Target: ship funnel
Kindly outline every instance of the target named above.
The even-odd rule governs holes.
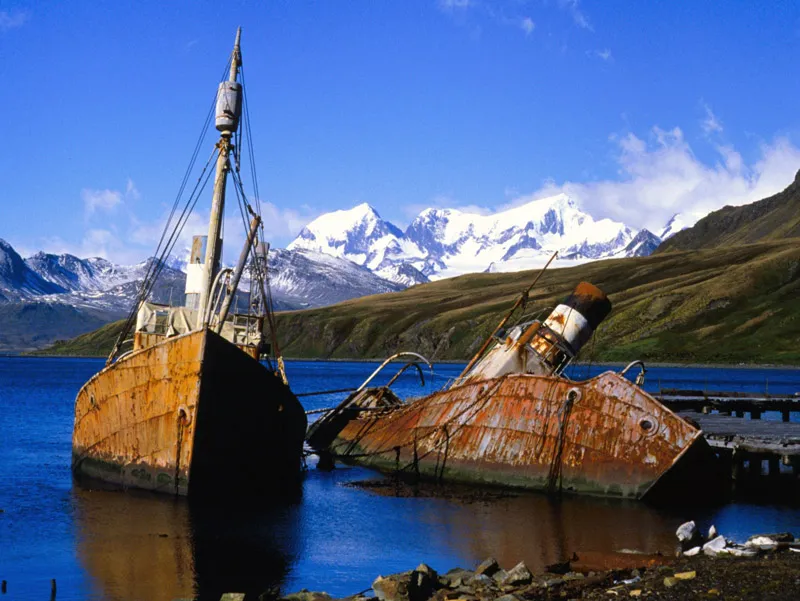
[[[535,323],[520,336],[519,343],[524,344],[529,341],[530,346],[543,361],[551,373],[561,371],[571,359],[575,357],[599,325],[611,311],[611,303],[604,292],[590,283],[581,282],[565,300],[556,307],[542,324]]]
[[[537,321],[516,326],[503,339],[498,339],[495,345],[475,366],[465,377],[466,380],[487,379],[511,373],[523,373],[547,376],[560,374],[590,338],[597,327],[611,311],[611,303],[604,292],[592,284],[583,282],[552,311],[544,322]]]

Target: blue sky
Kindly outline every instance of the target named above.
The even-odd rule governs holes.
[[[286,245],[304,223],[323,212],[367,202],[402,228],[424,206],[452,206],[487,212],[566,190],[593,216],[620,219],[632,226],[659,229],[674,212],[699,215],[720,206],[752,201],[784,188],[800,166],[797,59],[800,55],[800,5],[796,2],[604,2],[585,0],[432,0],[292,2],[3,2],[0,6],[0,74],[7,86],[0,102],[5,132],[0,158],[0,235],[24,253],[41,249],[129,261],[145,257],[153,249],[166,208],[173,199],[239,25],[243,27],[244,66],[251,108],[262,199],[273,244]],[[202,232],[206,201],[191,227]]]

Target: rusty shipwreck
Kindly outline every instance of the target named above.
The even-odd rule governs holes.
[[[288,385],[274,330],[267,269],[268,246],[264,243],[255,176],[253,205],[248,200],[240,174],[240,153],[250,143],[248,124],[242,114],[244,90],[239,78],[242,66],[239,29],[224,80],[220,85],[158,246],[133,307],[104,368],[81,388],[76,398],[72,453],[72,471],[77,478],[178,495],[228,494],[240,490],[274,492],[300,476],[306,420],[302,407]],[[211,174],[215,173],[207,237],[194,236],[187,272],[184,307],[152,303],[150,292]],[[244,245],[235,268],[222,268],[222,228],[228,179],[232,180],[245,230]],[[205,135],[213,116],[220,136],[194,187],[187,186]],[[238,290],[243,276],[249,278],[249,291]]]
[[[530,288],[521,297],[461,374],[449,387],[424,397],[403,402],[387,386],[369,387],[366,383],[310,426],[306,441],[327,462],[333,459],[366,465],[384,472],[438,480],[639,499],[656,491],[667,497],[669,489],[684,491],[704,477],[701,465],[714,460],[699,429],[676,415],[643,390],[644,365],[636,361],[619,373],[610,370],[586,381],[572,381],[563,372],[612,308],[607,296],[594,285],[583,282],[543,320],[524,321],[503,331],[514,310],[523,305]],[[633,383],[625,373],[638,366],[641,370]]]

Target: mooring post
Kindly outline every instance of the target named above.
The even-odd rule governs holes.
[[[762,414],[761,410],[755,410],[755,409],[750,411],[752,420],[757,420],[761,419],[761,414]]]
[[[56,584],[56,579],[51,579],[51,592],[50,601],[55,601],[56,599],[56,593],[57,589]]]
[[[760,455],[751,454],[748,459],[749,463],[748,470],[750,478],[757,478],[761,475],[762,469],[762,459]]]
[[[2,581],[0,584],[0,592],[2,592],[2,594],[6,594],[7,590],[7,582],[6,580],[2,580]]]
[[[790,411],[788,410],[784,410],[780,413],[782,413],[782,421],[785,422],[789,422],[790,420]]]
[[[738,480],[741,476],[741,472],[743,464],[742,455],[737,449],[734,449],[731,454],[731,477],[733,481]]]
[[[772,479],[777,478],[780,474],[780,461],[778,455],[772,455],[768,458],[769,476]]]

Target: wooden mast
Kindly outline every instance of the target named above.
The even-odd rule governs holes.
[[[241,107],[240,85],[237,81],[238,72],[241,65],[241,55],[240,48],[241,26],[237,31],[230,69],[229,80],[220,85],[217,98],[217,129],[221,131],[220,139],[217,145],[219,152],[217,159],[214,185],[201,291],[198,310],[197,329],[207,326],[206,317],[210,312],[206,309],[212,294],[211,287],[215,279],[221,257],[222,243],[220,238],[225,201],[227,174],[229,167],[229,155],[232,148],[231,139],[238,126]]]

